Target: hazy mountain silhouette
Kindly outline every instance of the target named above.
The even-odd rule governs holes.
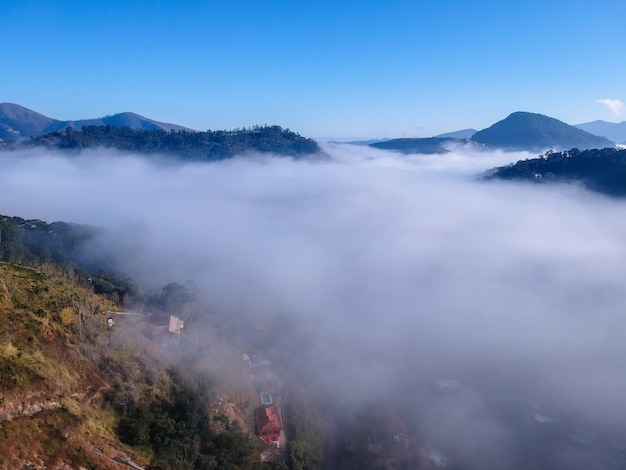
[[[626,144],[626,120],[619,123],[614,123],[601,120],[597,120],[591,122],[579,124],[574,127],[576,127],[592,134],[605,137],[618,143],[622,144]]]
[[[431,138],[408,138],[392,139],[385,141],[373,143],[369,146],[380,149],[398,151],[407,154],[442,154],[450,151],[450,146],[457,145],[476,144],[471,140],[467,139],[430,137]]]
[[[38,136],[56,130],[61,122],[16,104],[10,103],[0,103],[0,139],[17,139],[27,137]]]
[[[450,132],[445,133],[434,136],[434,137],[439,138],[450,138],[467,139],[471,139],[472,137],[478,130],[470,128],[468,129],[464,129],[456,131]]]
[[[69,126],[79,131],[83,126],[94,125],[101,126],[106,125],[122,127],[129,127],[136,130],[150,130],[159,129],[167,131],[174,130],[191,130],[182,126],[153,120],[132,112],[125,112],[99,118],[67,121],[54,119],[19,105],[11,103],[0,103],[0,139],[12,139],[16,140],[40,136],[52,132],[62,130]]]
[[[79,131],[83,126],[92,125],[101,126],[106,125],[122,127],[129,127],[135,130],[150,130],[159,129],[167,131],[174,130],[191,130],[182,126],[174,124],[159,122],[131,112],[121,113],[101,118],[73,121],[66,122]]]
[[[514,112],[506,118],[494,124],[490,127],[474,134],[472,140],[490,146],[510,150],[542,151],[547,149],[560,150],[565,150],[573,148],[583,149],[613,147],[615,143],[606,138],[597,136],[553,118],[544,115],[526,112]]]

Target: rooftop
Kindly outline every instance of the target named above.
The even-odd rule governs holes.
[[[273,404],[274,405],[268,405],[258,408],[255,414],[258,431],[259,433],[266,432],[280,432],[282,428],[279,411],[277,405]]]

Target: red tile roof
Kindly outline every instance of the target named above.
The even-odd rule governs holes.
[[[259,434],[266,432],[280,432],[282,429],[279,412],[277,405],[273,404],[274,405],[268,405],[261,407],[256,410],[256,421]]]

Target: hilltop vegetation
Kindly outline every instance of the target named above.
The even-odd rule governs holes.
[[[0,260],[13,263],[28,264],[36,264],[40,261],[49,260],[58,264],[63,264],[82,259],[81,250],[84,244],[94,239],[101,230],[89,226],[60,222],[47,223],[36,219],[27,220],[22,218],[0,215]]]
[[[296,157],[318,153],[320,149],[317,143],[294,132],[276,125],[267,125],[225,130],[198,132],[177,125],[155,121],[133,113],[122,113],[102,118],[71,121],[59,121],[13,103],[0,103],[0,147],[7,150],[36,146],[65,150],[77,150],[102,147],[137,153],[171,155],[183,160],[202,161],[220,160],[249,152],[264,153]]]
[[[520,180],[531,181],[539,183],[559,182],[580,183],[589,189],[610,195],[622,197],[626,196],[626,150],[619,150],[611,148],[600,149],[584,150],[573,149],[563,152],[549,152],[537,158],[519,161],[512,165],[497,168],[491,171],[486,178],[491,179]]]
[[[184,130],[165,131],[161,129],[146,130],[106,125],[102,126],[88,125],[79,130],[68,127],[65,131],[50,133],[21,143],[13,142],[4,142],[4,148],[13,149],[31,146],[41,146],[55,149],[76,151],[88,148],[114,148],[122,151],[149,154],[172,155],[181,160],[206,161],[226,159],[247,152],[268,153],[296,157],[318,153],[321,149],[314,140],[305,138],[294,132],[277,126],[257,126],[249,128],[200,132],[192,132]]]
[[[251,128],[198,132],[179,125],[156,121],[135,113],[125,112],[99,118],[64,121],[53,119],[16,104],[0,102],[0,148],[11,149],[26,145],[37,145],[52,148],[80,150],[85,148],[104,147],[140,153],[172,155],[185,160],[217,160],[248,152],[270,153],[297,157],[321,152],[317,143],[279,126],[255,126]],[[358,141],[352,143],[371,145],[376,148],[399,151],[403,153],[437,154],[450,152],[450,144],[469,144],[479,148],[496,148],[513,151],[536,151],[614,147],[615,143],[604,136],[621,143],[625,123],[616,124],[599,121],[573,126],[548,116],[526,112],[514,112],[504,119],[483,130],[466,129],[425,138],[408,138],[377,141]]]
[[[372,147],[385,150],[394,150],[399,151],[405,154],[415,153],[420,154],[441,154],[449,152],[449,147],[453,145],[460,145],[473,144],[472,140],[459,138],[445,137],[433,137],[429,138],[408,138],[394,139],[368,144]]]

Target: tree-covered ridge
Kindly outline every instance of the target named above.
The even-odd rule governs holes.
[[[84,225],[59,222],[47,223],[36,219],[26,220],[19,217],[13,217],[0,215],[0,261],[31,265],[48,260],[61,264],[69,262],[76,263],[80,258],[80,251],[84,244],[95,237],[99,230],[97,228]]]
[[[165,131],[160,129],[144,130],[136,130],[128,127],[84,125],[78,132],[69,126],[65,132],[58,132],[31,139],[26,145],[76,150],[98,147],[116,148],[123,151],[143,153],[173,155],[181,159],[198,161],[227,159],[246,152],[271,153],[295,157],[317,153],[321,150],[314,140],[300,136],[299,134],[276,125],[255,126],[251,128],[199,132],[181,131]]]
[[[137,285],[131,280],[119,274],[106,272],[105,269],[114,268],[101,257],[86,250],[88,244],[104,231],[91,226],[61,222],[47,223],[37,219],[26,220],[21,218],[0,215],[0,262],[14,263],[32,267],[39,267],[45,264],[54,263],[68,269],[85,280],[89,277],[91,286],[96,294],[102,295],[113,301],[123,304],[126,299],[137,296],[139,292]]]
[[[626,196],[626,150],[620,150],[612,148],[583,150],[575,149],[556,153],[550,152],[533,159],[523,160],[511,165],[494,169],[486,178],[490,179],[525,180],[541,183],[557,181],[562,182],[578,182],[588,188],[602,193],[621,197]]]
[[[473,144],[473,141],[466,139],[443,137],[430,137],[428,138],[404,138],[394,139],[368,144],[372,147],[385,150],[393,150],[408,154],[414,153],[423,154],[441,154],[450,152],[448,147],[452,145],[458,145]]]

